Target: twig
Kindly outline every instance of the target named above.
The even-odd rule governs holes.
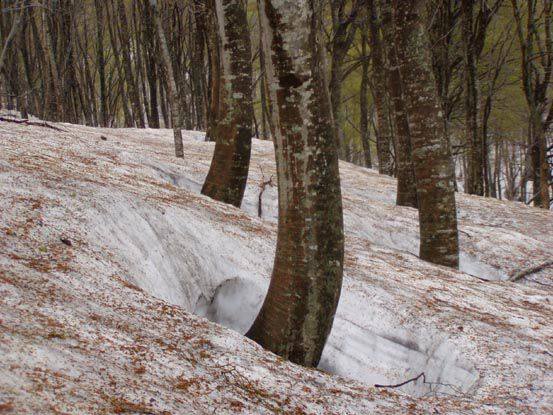
[[[260,183],[259,186],[261,190],[260,191],[258,199],[258,217],[262,217],[262,197],[263,193],[265,190],[266,186],[274,187],[274,183],[272,181],[273,176],[271,175],[269,179],[270,180],[265,181],[265,177],[262,168],[260,167],[262,175],[262,178]]]
[[[383,387],[390,388],[397,388],[405,385],[411,382],[415,382],[417,380],[422,377],[424,383],[428,383],[426,381],[424,371],[417,376],[401,383],[397,384],[389,385],[375,384],[374,387],[381,388],[385,388]]]
[[[548,267],[553,266],[553,260],[551,260],[541,264],[525,269],[519,272],[514,274],[508,278],[509,283],[510,282],[514,282],[527,276],[538,272]]]
[[[47,123],[45,122],[39,122],[31,121],[27,119],[22,119],[8,118],[1,116],[0,117],[0,121],[16,123],[17,124],[23,124],[32,126],[36,126],[48,128],[52,129],[57,131],[64,132],[65,130]]]

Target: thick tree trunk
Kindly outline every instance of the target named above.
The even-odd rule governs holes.
[[[402,64],[401,71],[408,112],[419,209],[420,241],[420,257],[428,261],[457,268],[459,261],[459,251],[454,186],[454,175],[449,146],[444,133],[444,125],[436,93],[435,83],[432,70],[429,44],[423,18],[423,14],[428,2],[424,0],[394,0],[398,58]]]
[[[216,103],[217,107],[211,133],[216,141],[215,149],[209,171],[201,193],[214,199],[240,207],[247,181],[251,148],[252,121],[253,115],[252,92],[252,71],[250,39],[247,21],[246,6],[243,0],[213,0],[211,4],[216,17],[219,76],[211,81],[217,83],[218,95],[212,93],[212,99],[218,98]]]
[[[279,203],[278,236],[274,268],[268,293],[260,312],[247,335],[269,350],[302,365],[316,366],[332,326],[341,288],[343,261],[343,223],[337,152],[324,69],[322,62],[325,49],[320,31],[322,0],[258,0],[262,23],[270,106],[277,164]]]

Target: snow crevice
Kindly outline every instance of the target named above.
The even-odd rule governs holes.
[[[404,392],[417,396],[434,394],[463,395],[473,393],[478,384],[479,374],[475,368],[463,359],[454,344],[437,330],[427,332],[418,336],[411,331],[393,329],[391,333],[380,333],[370,327],[377,324],[368,317],[363,326],[346,318],[344,310],[339,310],[331,335],[326,346],[319,366],[321,370],[360,381],[369,385],[399,383],[421,373],[425,374],[426,381],[420,380],[401,387]],[[223,281],[215,290],[213,296],[209,301],[203,297],[198,301],[194,313],[243,334],[248,330],[261,306],[265,293],[264,289],[242,278],[236,277]],[[398,378],[392,378],[390,374],[394,374]]]

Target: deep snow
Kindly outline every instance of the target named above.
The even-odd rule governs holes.
[[[196,313],[242,333],[249,327],[264,297],[274,256],[277,205],[275,188],[266,188],[263,195],[263,218],[257,218],[259,183],[274,174],[272,144],[255,140],[249,181],[242,212],[197,194],[209,165],[213,144],[202,142],[202,133],[186,133],[185,160],[173,159],[169,130],[102,130],[61,124],[66,132],[1,123],[0,188],[2,199],[0,225],[7,236],[1,243],[2,305],[2,388],[15,403],[25,402],[24,389],[5,368],[19,360],[29,372],[17,374],[29,385],[31,368],[40,364],[78,377],[93,378],[99,389],[108,378],[96,378],[86,370],[105,357],[95,332],[107,330],[104,318],[83,323],[80,307],[102,311],[125,326],[128,317],[137,333],[146,318],[161,326],[154,335],[167,335],[163,315],[148,316],[141,303],[161,305],[149,295],[180,307],[172,310],[191,326],[185,329],[198,336],[197,324],[212,335],[209,341],[220,345],[205,369],[210,382],[230,390],[226,396],[204,396],[196,408],[199,413],[215,405],[223,405],[219,412],[239,412],[220,403],[238,395],[246,412],[269,412],[271,399],[246,397],[228,385],[229,379],[213,374],[223,358],[234,359],[234,369],[249,379],[264,379],[267,388],[304,403],[306,412],[366,413],[372,411],[410,412],[408,405],[415,403],[441,412],[505,411],[545,413],[552,407],[552,268],[548,268],[517,283],[503,282],[509,275],[553,258],[553,214],[517,204],[458,194],[463,270],[474,276],[418,261],[416,210],[394,206],[394,180],[357,166],[341,163],[346,233],[345,281],[336,321],[321,363],[321,369],[369,384],[399,383],[424,371],[428,384],[419,381],[391,391],[359,386],[368,399],[350,399],[344,391],[324,407],[310,394],[293,393],[284,385],[278,385],[279,376],[294,376],[304,386],[312,372],[290,365],[280,368],[262,363],[268,355],[240,336],[196,319],[184,311]],[[91,356],[73,351],[79,362],[70,364],[57,356],[80,346],[55,336],[40,340],[20,335],[14,326],[30,329],[32,318],[27,315],[37,305],[31,302],[44,289],[12,282],[23,272],[49,285],[62,283],[73,303],[40,308],[40,314],[64,320],[86,340]],[[325,377],[318,389],[322,396],[336,385],[350,385],[346,380]],[[162,353],[149,365],[157,377],[168,373]],[[124,344],[124,329],[116,325],[107,344]],[[59,249],[61,234],[78,241],[71,249]],[[77,394],[66,402],[90,403],[92,398]],[[163,400],[154,404],[179,414],[179,408]],[[42,399],[48,388],[30,402],[44,408]],[[132,397],[136,390],[120,385],[122,393]],[[128,286],[143,289],[127,299]],[[416,402],[401,393],[424,396]],[[133,369],[118,369],[123,379]],[[86,296],[101,298],[99,306]],[[155,392],[166,397],[161,384]],[[110,303],[122,303],[110,312]],[[199,368],[186,368],[196,375]],[[148,347],[135,339],[137,347]],[[245,361],[258,359],[253,366]]]

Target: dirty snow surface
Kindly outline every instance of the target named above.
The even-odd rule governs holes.
[[[275,188],[267,186],[262,197],[262,218],[258,218],[259,183],[275,174],[272,143],[254,140],[249,183],[242,211],[199,195],[214,146],[203,141],[203,133],[186,132],[185,160],[174,159],[170,130],[98,129],[56,123],[61,130],[2,122],[0,129],[0,413],[29,414],[177,414],[292,413],[299,414],[498,413],[553,413],[553,266],[546,264],[553,259],[553,213],[513,203],[458,194],[462,273],[430,264],[417,259],[417,211],[394,206],[395,181],[367,169],[341,163],[346,234],[345,280],[336,320],[319,369],[307,369],[285,362],[243,337],[261,304],[270,278],[276,238],[277,205]],[[374,384],[397,384],[423,373],[424,377],[398,388],[377,388]],[[536,271],[514,282],[508,278],[536,267]]]

